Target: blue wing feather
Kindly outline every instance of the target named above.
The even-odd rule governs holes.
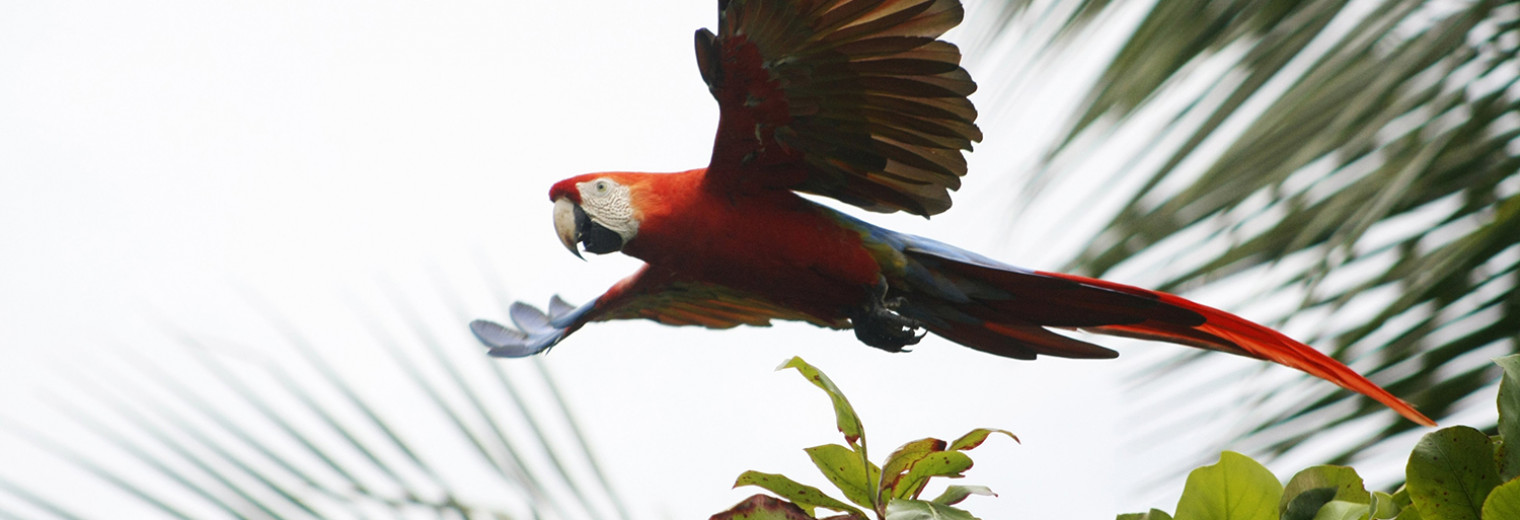
[[[553,295],[550,300],[548,312],[552,323],[556,318],[564,316],[572,311],[576,310],[576,307],[568,303],[558,295]],[[563,327],[564,325],[556,325]]]
[[[495,357],[517,358],[530,356],[546,350],[563,337],[563,331],[554,329],[538,334],[531,334],[504,326],[487,320],[475,320],[470,323],[470,328],[478,340],[489,347],[488,354]]]
[[[521,302],[517,302],[510,306],[509,316],[518,329],[531,335],[544,333],[555,329],[550,324],[549,317],[537,308]]]
[[[487,320],[475,320],[470,323],[470,329],[480,342],[489,347],[488,353],[495,357],[515,358],[526,357],[547,351],[568,335],[570,331],[579,326],[583,317],[597,306],[595,301],[575,308],[556,295],[550,301],[548,314],[531,305],[519,302],[513,304],[508,311],[515,328]]]

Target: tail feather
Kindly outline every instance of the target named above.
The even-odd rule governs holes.
[[[934,316],[941,317],[959,314],[961,319],[951,320],[939,319],[923,322],[930,332],[962,345],[995,355],[1017,359],[1032,360],[1040,354],[1069,358],[1088,359],[1110,359],[1119,356],[1116,351],[1056,333],[1037,325],[1024,323],[1018,324],[989,322],[949,309],[942,309]]]
[[[1329,356],[1273,330],[1223,311],[1168,294],[1086,277],[1020,269],[919,237],[899,237],[909,244],[903,250],[909,262],[907,286],[898,289],[910,302],[900,311],[924,323],[928,331],[971,348],[1011,358],[1033,359],[1040,354],[1076,358],[1110,358],[1118,355],[1112,350],[1054,333],[1047,328],[1079,329],[1095,333],[1168,342],[1272,361],[1302,371],[1374,399],[1420,425],[1432,426],[1436,424],[1408,404]],[[944,294],[977,296],[943,298]]]
[[[1179,331],[1145,327],[1146,323],[1090,328],[1095,332],[1107,334],[1129,335],[1234,353],[1254,358],[1267,360],[1305,372],[1371,398],[1391,408],[1412,421],[1427,426],[1434,426],[1435,422],[1419,412],[1410,404],[1398,398],[1345,365],[1309,346],[1274,330],[1221,310],[1200,304],[1171,294],[1155,292],[1115,283],[1072,275],[1040,272],[1041,274],[1115,290],[1153,295],[1168,305],[1189,310],[1205,317],[1205,322],[1193,330],[1220,338],[1223,342],[1189,342],[1196,336],[1178,334]]]

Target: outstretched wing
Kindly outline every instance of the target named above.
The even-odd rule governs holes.
[[[486,320],[475,320],[470,325],[472,331],[481,342],[490,348],[488,354],[498,357],[525,357],[546,351],[588,322],[624,319],[650,319],[668,325],[692,325],[721,329],[743,325],[768,326],[772,319],[807,321],[822,326],[840,328],[848,326],[848,322],[827,322],[731,289],[679,279],[668,273],[654,272],[646,265],[643,269],[618,283],[593,302],[575,308],[556,296],[551,299],[547,314],[530,305],[519,302],[512,305],[509,314],[515,328]]]
[[[925,216],[941,213],[952,205],[947,191],[957,189],[968,167],[962,153],[982,138],[974,122],[976,111],[966,96],[977,88],[961,65],[956,46],[935,39],[961,21],[964,12],[957,0],[720,0],[719,32],[698,31],[696,45],[702,76],[720,105],[721,118],[707,178],[732,192],[768,188],[787,188],[831,197],[872,211],[904,211]]]
[[[487,346],[489,355],[496,357],[517,358],[526,357],[546,351],[584,324],[584,317],[595,310],[595,302],[576,308],[567,303],[556,295],[551,299],[548,314],[528,304],[517,302],[510,307],[509,314],[516,328],[503,325],[489,320],[479,319],[470,322],[470,329],[480,342]]]

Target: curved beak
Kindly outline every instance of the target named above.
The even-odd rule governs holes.
[[[585,261],[576,244],[580,241],[580,233],[577,220],[577,206],[567,198],[562,197],[555,200],[553,213],[555,229],[560,240],[575,256]]]

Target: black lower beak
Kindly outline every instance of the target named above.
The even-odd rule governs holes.
[[[576,234],[585,250],[590,253],[603,254],[619,251],[624,246],[621,235],[593,221],[577,204],[574,211]]]

